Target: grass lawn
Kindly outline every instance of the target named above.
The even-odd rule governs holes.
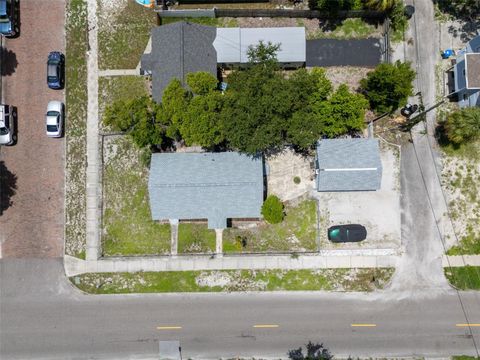
[[[216,242],[216,235],[214,230],[208,229],[206,224],[181,223],[179,224],[178,241],[178,253],[208,253],[215,252]]]
[[[102,2],[99,1],[98,12],[99,23],[98,36],[99,60],[99,69],[103,70],[108,69],[134,69],[138,64],[148,42],[150,31],[156,24],[156,15],[154,11],[140,6],[134,1],[130,1],[116,7],[108,6],[102,7]]]
[[[330,31],[324,31],[320,29],[314,32],[308,34],[307,39],[320,39],[324,38],[343,39],[363,39],[369,37],[379,32],[375,25],[369,24],[361,19],[357,18],[351,18],[345,20],[340,24]],[[302,19],[297,19],[297,26],[304,26]]]
[[[451,359],[454,360],[476,360],[476,359],[480,360],[480,357],[477,357],[465,355],[459,355],[455,356],[452,356]]]
[[[66,149],[66,195],[65,204],[66,208],[65,241],[65,252],[69,255],[85,259],[86,235],[86,165],[85,161],[86,153],[86,137],[87,97],[87,71],[86,62],[87,40],[84,32],[87,26],[86,1],[82,0],[69,0],[67,4],[66,33],[66,121],[65,127]]]
[[[253,228],[246,229],[232,228],[225,229],[223,236],[223,252],[252,252],[281,251],[285,252],[292,251],[317,251],[317,210],[316,201],[312,200],[306,200],[295,206],[286,206],[286,215],[282,223],[278,224],[261,224]]]
[[[164,272],[112,273],[91,273],[69,278],[77,287],[85,292],[97,294],[122,293],[153,293],[176,292],[221,292],[244,291],[320,290],[341,291],[371,291],[384,288],[393,274],[394,268],[381,268],[379,269],[332,269],[310,270],[263,270],[259,271],[245,270],[202,271]]]
[[[170,224],[160,224],[151,220],[147,186],[148,178],[148,171],[140,159],[142,153],[127,136],[118,137],[105,139],[104,154],[105,165],[103,179],[104,210],[103,221],[103,252],[104,256],[124,255],[165,254],[170,251]]]
[[[459,267],[445,268],[445,274],[450,283],[455,287],[461,290],[480,290],[480,267],[470,266],[463,267]]]

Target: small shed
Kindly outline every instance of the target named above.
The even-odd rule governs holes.
[[[324,139],[319,141],[317,145],[316,156],[316,161],[317,175],[316,180],[317,190],[323,192],[348,191],[370,191],[379,190],[381,186],[382,172],[382,166],[380,156],[379,143],[378,139],[349,138],[351,139]]]
[[[252,157],[234,152],[225,152],[221,153],[158,153],[152,155],[148,185],[151,211],[153,220],[208,220],[208,229],[222,229],[227,227],[227,219],[257,219],[261,217],[261,208],[264,196],[264,183],[263,160],[261,156]]]
[[[277,28],[217,28],[216,38],[213,44],[217,53],[217,63],[223,66],[234,66],[248,63],[249,59],[247,53],[249,47],[258,45],[260,41],[265,43],[279,44],[280,48],[276,55],[279,63],[284,67],[300,67],[304,65],[306,60],[306,40],[304,27],[279,27]]]

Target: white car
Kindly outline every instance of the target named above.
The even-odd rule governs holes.
[[[50,101],[47,106],[46,121],[46,133],[48,137],[60,137],[62,136],[64,116],[64,106],[62,102],[58,101]]]
[[[0,145],[12,145],[15,141],[15,134],[13,114],[13,106],[9,105],[0,104]]]

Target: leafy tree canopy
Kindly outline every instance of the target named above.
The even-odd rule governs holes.
[[[413,87],[412,83],[415,77],[415,71],[411,69],[409,62],[403,63],[398,61],[394,64],[383,63],[377,66],[374,71],[367,74],[367,78],[361,79],[361,89],[365,94],[370,103],[371,108],[378,113],[391,112],[406,104],[408,96],[413,95]]]
[[[188,73],[186,77],[186,82],[194,94],[203,95],[208,93],[216,89],[218,82],[217,78],[210,73],[200,71],[202,72]]]
[[[159,110],[159,106],[148,97],[145,96],[131,100],[124,100],[116,102],[106,108],[103,120],[106,126],[110,126],[115,130],[123,131],[132,137],[137,146],[141,148],[150,145],[161,145],[165,139],[165,132],[163,128],[155,124],[156,115]]]
[[[264,43],[261,39],[257,46],[250,45],[247,50],[247,55],[249,62],[253,64],[257,64],[262,63],[260,64],[268,63],[273,64],[277,62],[277,53],[281,48],[281,44],[273,44],[272,42]]]
[[[221,124],[221,118],[220,116],[223,105],[223,95],[217,91],[212,91],[206,94],[197,96],[192,99],[188,105],[180,128],[180,132],[187,145],[191,145],[195,144],[207,148],[211,148],[222,143],[225,139],[223,130]]]

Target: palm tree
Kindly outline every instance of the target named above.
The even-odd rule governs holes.
[[[445,128],[448,139],[453,143],[460,144],[479,137],[480,131],[480,108],[473,107],[475,108],[468,108],[457,111],[449,115],[445,124]]]
[[[369,8],[380,11],[387,11],[393,8],[397,1],[403,1],[401,0],[366,0],[366,6]]]

